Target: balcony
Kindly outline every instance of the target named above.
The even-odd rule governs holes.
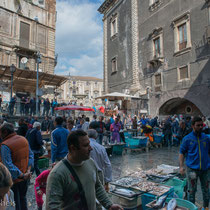
[[[155,67],[160,66],[164,61],[164,57],[163,57],[158,53],[154,55],[149,61],[149,63]]]

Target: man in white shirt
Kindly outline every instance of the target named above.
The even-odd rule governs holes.
[[[90,142],[90,146],[92,147],[92,151],[90,152],[90,156],[94,161],[99,171],[99,176],[100,180],[104,185],[106,190],[108,190],[108,183],[112,181],[112,169],[110,161],[107,154],[106,150],[103,146],[96,142],[97,136],[98,134],[96,133],[98,132],[93,129],[89,129],[87,132]]]

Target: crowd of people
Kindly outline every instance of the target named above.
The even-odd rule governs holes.
[[[172,143],[179,145],[181,142],[180,153],[180,173],[184,175],[184,160],[186,157],[187,173],[187,177],[190,181],[189,190],[189,200],[195,203],[195,195],[197,184],[197,179],[200,178],[203,192],[204,207],[208,207],[209,198],[208,195],[208,183],[202,179],[208,180],[209,159],[210,145],[208,136],[210,125],[209,121],[204,118],[196,117],[170,116],[160,121],[157,117],[151,118],[148,116],[132,116],[123,114],[122,116],[117,116],[113,115],[108,117],[94,115],[92,120],[88,117],[83,115],[76,118],[70,117],[50,117],[46,116],[42,122],[35,116],[20,119],[16,133],[14,126],[5,120],[0,120],[1,162],[5,165],[0,165],[0,182],[4,179],[5,174],[11,174],[4,184],[0,183],[5,189],[0,195],[2,201],[13,199],[12,205],[14,203],[17,210],[23,210],[27,209],[27,200],[26,195],[29,182],[33,173],[37,176],[34,187],[38,210],[42,210],[43,202],[42,196],[46,193],[46,209],[96,209],[100,209],[102,204],[106,209],[114,210],[123,209],[118,205],[113,204],[106,192],[109,190],[109,184],[112,180],[112,171],[111,164],[105,149],[104,144],[125,142],[125,138],[124,133],[125,129],[130,129],[133,135],[143,135],[147,136],[152,144],[154,129],[159,129],[163,132],[164,138],[164,145],[172,147]],[[51,157],[52,167],[45,171],[41,172],[38,166],[39,157],[44,154],[43,147],[44,142],[42,135],[43,131],[51,134]],[[193,172],[194,177],[190,176]]]
[[[4,112],[4,114],[8,113],[11,116],[16,115],[18,112],[18,115],[25,116],[33,116],[37,115],[36,110],[36,98],[34,97],[21,97],[19,101],[17,103],[17,97],[15,96],[13,96],[10,100],[8,104],[7,103]],[[46,99],[41,99],[39,96],[38,103],[38,116],[54,116],[54,109],[58,106],[60,106],[55,98],[50,101],[47,97]],[[3,100],[0,94],[0,112],[3,112]]]

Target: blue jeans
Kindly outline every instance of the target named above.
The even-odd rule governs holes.
[[[96,141],[100,144],[102,145],[103,137],[103,133],[98,133],[98,137]]]

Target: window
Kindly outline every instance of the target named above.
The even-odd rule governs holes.
[[[186,23],[183,24],[179,26],[178,25],[179,40],[179,50],[182,50],[186,48],[187,44],[187,34],[186,27]]]
[[[175,56],[177,56],[184,53],[189,51],[192,45],[191,46],[191,41],[190,24],[190,16],[189,12],[188,12],[183,15],[177,18],[173,21],[174,31],[175,52]]]
[[[112,64],[112,73],[116,72],[117,70],[117,59],[115,58],[113,58],[111,62]]]
[[[182,80],[189,79],[190,78],[189,73],[189,69],[187,64],[186,66],[185,66],[178,68],[178,80]]]
[[[88,86],[91,84],[87,81],[86,84]]]
[[[159,57],[161,53],[160,46],[160,37],[157,38],[153,40],[154,46],[154,55],[155,57]]]
[[[20,24],[20,46],[25,48],[29,48],[30,31],[30,25],[26,23],[21,21]]]
[[[161,74],[157,74],[159,75],[155,75],[155,86],[160,86],[161,84]]]
[[[112,17],[111,20],[111,37],[115,36],[118,32],[117,15],[116,17],[116,15]]]
[[[161,91],[162,81],[161,74],[156,74],[155,77],[154,82],[155,86],[154,84],[155,88],[154,86],[155,92],[157,92]]]

